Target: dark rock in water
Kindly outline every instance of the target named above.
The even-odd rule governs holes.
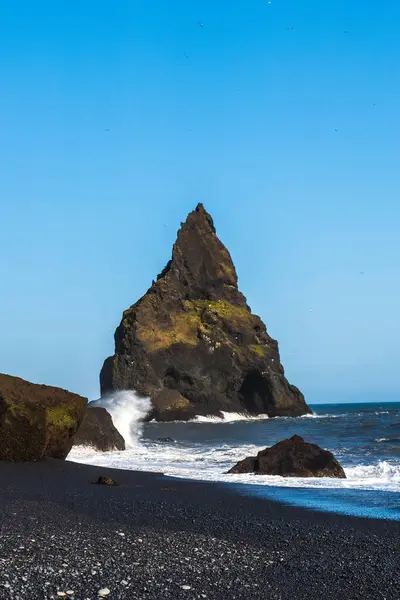
[[[33,384],[22,379],[0,373],[0,460],[9,461],[33,461],[47,457],[65,459],[71,449],[73,442],[73,438],[81,423],[86,409],[87,399],[62,389],[50,386]]]
[[[96,483],[100,485],[115,486],[119,486],[120,484],[108,476],[100,476],[97,481]]]
[[[74,439],[74,445],[79,445],[90,446],[100,451],[125,450],[125,443],[124,439],[113,424],[112,418],[105,408],[99,407],[91,407],[89,404],[80,427]]]
[[[174,441],[172,438],[168,437],[160,437],[162,438],[158,438],[157,441],[165,443],[171,442],[175,442]]]
[[[277,475],[285,477],[319,477],[346,478],[344,470],[331,452],[322,449],[317,445],[305,442],[303,438],[297,435],[295,435],[289,439],[283,440],[270,448],[260,451],[256,457],[249,457],[240,462],[231,469],[228,473],[252,473],[268,475]]]
[[[236,464],[228,473],[244,474],[245,473],[252,473],[256,471],[257,458],[255,457],[247,457],[241,461]]]
[[[270,416],[297,416],[311,412],[300,391],[286,380],[280,360],[277,342],[269,336],[261,319],[252,313],[239,289],[236,271],[229,253],[217,236],[212,219],[200,203],[182,225],[173,248],[172,258],[144,296],[124,313],[121,323],[115,333],[115,354],[105,360],[100,376],[102,396],[115,390],[131,389],[152,399],[154,410],[149,417],[159,420],[187,420],[196,415],[219,415],[221,411],[263,414]]]

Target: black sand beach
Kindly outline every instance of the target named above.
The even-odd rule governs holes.
[[[400,599],[400,522],[379,521],[320,513],[284,506],[261,499],[243,497],[220,485],[172,480],[156,474],[106,469],[53,460],[30,464],[0,463],[0,599],[28,600],[58,598],[57,592],[73,591],[76,599],[96,599],[100,590],[110,599],[202,599],[235,600],[264,599],[285,600],[376,599],[396,600]],[[103,474],[111,476],[120,483],[121,487],[108,487],[90,484]]]

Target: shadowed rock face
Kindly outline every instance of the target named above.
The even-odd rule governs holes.
[[[319,446],[305,442],[301,436],[296,435],[291,438],[284,440],[271,447],[259,452],[257,457],[249,457],[236,464],[228,473],[254,473],[262,475],[276,475],[286,477],[319,477],[346,478],[344,470],[331,452],[321,449]]]
[[[105,408],[99,407],[92,407],[89,405],[86,411],[82,422],[74,439],[74,445],[80,445],[89,446],[101,451],[125,450],[125,443],[124,439],[113,424],[112,418]]]
[[[218,414],[222,411],[243,412],[273,416],[296,416],[311,412],[300,391],[286,380],[280,360],[277,342],[268,335],[264,324],[258,316],[252,314],[244,296],[239,290],[236,271],[229,253],[217,236],[211,217],[200,203],[182,225],[173,248],[172,258],[148,291],[139,301],[124,312],[121,323],[115,333],[115,354],[104,362],[100,377],[102,395],[116,390],[131,389],[152,399],[154,410],[150,418],[161,420],[189,419],[196,414]]]
[[[16,377],[0,374],[0,460],[11,461],[32,461],[47,457],[63,459],[67,456],[72,446],[74,436],[83,418],[86,409],[87,399],[59,388],[33,384]]]

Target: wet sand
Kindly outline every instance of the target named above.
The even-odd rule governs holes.
[[[400,600],[400,522],[367,519],[315,512],[237,494],[227,486],[170,479],[157,474],[115,470],[53,460],[30,464],[0,464],[0,599],[36,600],[58,598],[57,592],[73,591],[75,600],[98,599],[100,589],[111,599],[180,599],[241,600],[263,599],[284,600],[377,599]],[[100,475],[109,475],[120,483],[120,487],[109,487],[92,484]]]

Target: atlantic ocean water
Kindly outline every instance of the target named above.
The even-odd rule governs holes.
[[[259,495],[282,502],[314,509],[355,515],[400,520],[400,403],[322,404],[311,406],[315,414],[298,418],[248,418],[238,414],[225,414],[224,418],[200,417],[188,423],[142,423],[140,418],[147,410],[147,405],[135,398],[131,392],[122,392],[117,400],[105,405],[112,414],[117,428],[122,429],[128,446],[126,451],[101,453],[87,448],[74,447],[68,458],[73,461],[114,468],[160,472],[173,477],[220,482],[235,487],[237,493]],[[339,460],[346,472],[347,479],[291,478],[250,475],[227,475],[227,471],[239,460],[294,434],[299,434],[306,440],[331,451]],[[160,437],[171,437],[173,442],[159,442]]]

